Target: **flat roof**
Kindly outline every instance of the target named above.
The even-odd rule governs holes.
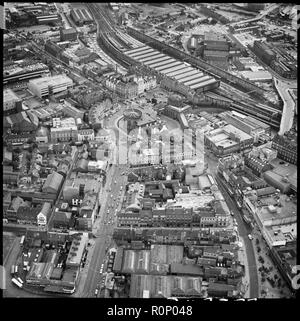
[[[21,100],[13,90],[9,88],[3,90],[3,101],[5,102],[15,100]]]
[[[187,71],[187,69],[188,71],[190,67],[182,67],[182,69],[177,70],[173,72],[168,73],[168,77],[170,77],[170,74],[174,75],[183,74],[181,73],[186,73]]]

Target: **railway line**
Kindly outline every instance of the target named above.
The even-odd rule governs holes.
[[[234,110],[242,112],[246,114],[257,118],[264,122],[269,123],[272,127],[279,128],[282,112],[268,105],[259,104],[250,97],[254,95],[262,95],[264,90],[251,83],[243,81],[236,77],[228,74],[222,71],[221,75],[216,67],[200,61],[200,67],[196,61],[190,61],[194,58],[157,41],[131,28],[127,28],[128,35],[138,41],[144,43],[148,43],[153,45],[153,41],[159,44],[162,51],[168,53],[171,49],[174,56],[193,65],[197,64],[197,68],[201,69],[217,78],[221,78],[225,86],[222,91],[221,89],[216,92],[217,96],[228,98],[232,101],[230,107]],[[126,55],[122,51],[126,44],[121,34],[121,30],[117,29],[106,4],[95,4],[89,3],[88,6],[98,25],[98,32],[97,40],[100,47],[117,62],[126,68],[137,65],[136,61]],[[237,87],[241,89],[236,93]],[[228,88],[232,89],[228,93]],[[248,91],[245,93],[246,87]]]

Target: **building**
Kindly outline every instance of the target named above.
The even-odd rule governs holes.
[[[95,134],[94,129],[90,128],[87,126],[83,127],[79,127],[78,130],[78,141],[93,141],[95,138]],[[88,128],[84,128],[86,127],[87,127]]]
[[[77,40],[77,34],[76,29],[72,28],[65,29],[61,28],[60,31],[61,42],[62,41],[73,41]]]
[[[9,128],[14,132],[20,133],[23,132],[31,132],[35,131],[38,127],[39,123],[39,121],[36,115],[30,111],[24,112],[26,111],[22,111],[22,112],[8,116],[4,118],[4,126],[5,128]]]
[[[64,75],[58,75],[56,76],[44,77],[33,80],[30,80],[28,84],[28,88],[32,93],[41,98],[66,90],[73,87],[73,80],[68,77]]]
[[[41,126],[36,132],[36,142],[39,143],[48,143],[49,139],[49,130],[45,127]]]
[[[4,85],[17,82],[22,82],[26,80],[43,76],[50,76],[50,74],[49,67],[43,63],[37,62],[34,63],[25,59],[20,61],[22,62],[17,61],[4,67],[3,70],[3,85]]]
[[[79,209],[79,216],[77,219],[77,228],[81,230],[92,230],[93,225],[97,214],[98,206],[98,194],[90,191],[86,193],[85,194]]]
[[[45,44],[45,51],[46,51],[52,55],[56,57],[60,57],[61,53],[63,52],[63,48],[59,46],[54,42],[50,40],[47,40]]]
[[[50,130],[51,140],[51,142],[67,142],[71,140],[76,141],[77,141],[78,137],[78,130],[75,119],[70,117],[69,118],[63,119],[57,118],[53,118],[53,126]]]
[[[21,98],[14,93],[14,91],[8,88],[3,90],[3,110],[4,114],[8,114],[15,111],[20,112],[22,109],[22,102]]]
[[[42,15],[36,16],[36,19],[38,23],[39,24],[44,25],[42,24],[47,24],[51,23],[49,24],[58,23],[59,21],[59,15],[55,14],[49,14],[51,15],[47,14],[49,15]]]
[[[80,266],[82,257],[87,245],[88,241],[88,235],[85,233],[79,233],[75,235],[71,245],[69,253],[66,260],[66,267],[71,268],[77,268]]]
[[[52,223],[54,228],[61,229],[69,229],[70,227],[74,227],[72,225],[72,213],[70,212],[55,211],[53,214],[53,216]]]
[[[282,159],[292,164],[297,164],[297,135],[293,134],[292,132],[288,132],[282,136],[278,134],[275,135],[272,142],[272,148],[276,150],[278,154],[277,153],[278,158]]]
[[[63,106],[63,110],[62,110],[65,116],[70,117],[77,119],[80,118],[82,121],[84,116],[84,111],[82,111],[73,106],[72,104],[67,101],[64,101]]]
[[[259,41],[255,40],[253,46],[253,50],[256,55],[265,63],[270,66],[271,62],[276,59],[276,55],[272,49],[264,42]]]
[[[47,202],[45,202],[42,207],[37,216],[37,225],[46,227],[49,220],[51,213],[51,204]]]
[[[205,134],[204,141],[205,145],[209,147],[215,154],[220,156],[223,155],[227,155],[235,152],[242,151],[251,147],[254,141],[253,137],[241,130],[231,125],[226,125],[226,126],[213,130]]]
[[[42,191],[45,193],[57,194],[59,191],[61,187],[63,180],[63,176],[57,173],[58,172],[53,172],[47,176],[47,178],[43,186]]]
[[[227,111],[222,113],[221,114],[220,112],[219,117],[224,120],[229,124],[252,136],[254,140],[253,142],[256,143],[265,135],[270,133],[270,126],[250,116],[247,116],[234,111]]]

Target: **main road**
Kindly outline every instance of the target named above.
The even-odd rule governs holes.
[[[248,236],[251,232],[250,228],[246,224],[243,220],[241,211],[238,208],[234,200],[232,199],[224,185],[225,184],[221,178],[216,173],[215,177],[217,181],[219,189],[222,193],[227,204],[233,213],[238,225],[238,229],[239,235],[243,238],[244,242],[243,246],[244,246],[247,257],[249,273],[250,287],[250,298],[259,298],[259,286],[257,268],[256,260],[254,250],[253,244],[251,240],[249,240]]]

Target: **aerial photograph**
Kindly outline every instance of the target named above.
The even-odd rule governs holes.
[[[162,305],[152,309],[152,315],[167,315],[162,302],[191,301],[261,301],[269,299],[295,299],[297,293],[300,268],[297,264],[297,44],[298,15],[296,3],[164,3],[6,2],[3,8],[3,175],[2,297],[7,298],[26,298],[161,299]],[[115,304],[118,300],[111,300],[114,308],[106,314],[141,317],[143,311],[133,307],[121,311]],[[189,317],[192,308],[183,304],[184,312]],[[183,312],[172,309],[173,316]]]

